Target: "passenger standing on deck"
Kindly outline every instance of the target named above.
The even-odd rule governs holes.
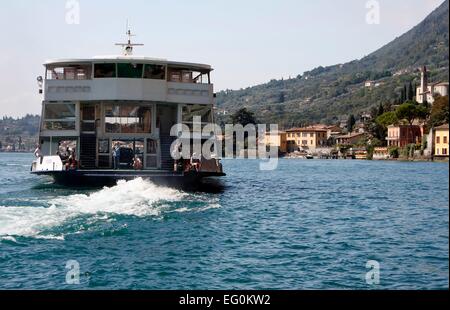
[[[75,151],[69,148],[68,147],[69,153],[69,157],[66,166],[66,170],[75,170],[77,167],[77,163],[75,155]]]
[[[143,166],[141,159],[136,155],[135,156],[133,160],[133,168],[136,170],[142,170]]]
[[[178,172],[178,170],[180,162],[182,162],[182,144],[178,139],[175,144],[171,150],[171,155],[174,160],[174,172]],[[180,157],[180,159],[176,159],[179,157]]]
[[[40,164],[42,164],[43,160],[43,154],[41,150],[41,146],[39,145],[37,145],[36,150],[35,148],[34,155],[37,156],[35,157],[40,159]]]
[[[113,156],[114,170],[115,170],[119,169],[120,163],[120,147],[118,143],[116,143],[113,150]]]
[[[194,168],[196,172],[198,172],[200,171],[201,163],[200,156],[197,155],[197,153],[193,153],[192,158],[191,156],[190,164],[192,168]]]

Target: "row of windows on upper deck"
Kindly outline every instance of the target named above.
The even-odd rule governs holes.
[[[170,82],[208,84],[210,83],[210,77],[208,72],[201,72],[193,70],[189,70],[169,67],[167,71],[167,78],[166,75],[166,66],[162,65],[148,64],[116,63],[101,63],[103,64],[85,65],[74,65],[62,67],[55,67],[47,66],[47,80],[88,80],[92,78],[98,79],[113,78],[130,78],[143,79],[166,80]]]

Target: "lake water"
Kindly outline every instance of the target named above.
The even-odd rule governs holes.
[[[224,168],[228,174],[218,192],[191,193],[155,185],[140,179],[120,184],[112,188],[84,190],[63,188],[51,184],[48,179],[36,177],[29,174],[32,155],[0,153],[0,289],[409,289],[446,289],[449,285],[449,165],[444,163],[417,163],[350,161],[280,160],[277,171],[261,172],[257,161],[239,160],[224,160]],[[374,285],[366,284],[366,263],[370,260],[378,261],[380,269],[380,284]],[[80,267],[80,284],[66,284],[66,263],[74,259]]]

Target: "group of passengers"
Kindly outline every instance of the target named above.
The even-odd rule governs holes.
[[[121,147],[120,143],[116,143],[113,148],[112,154],[113,160],[113,169],[116,170],[120,169],[121,157]],[[142,170],[143,168],[143,164],[141,158],[137,155],[135,153],[131,162],[131,166],[132,166],[134,170]]]
[[[67,147],[61,151],[62,148],[60,144],[58,144],[58,149],[56,155],[59,156],[66,171],[67,170],[73,170],[77,168],[78,164],[76,157],[75,151],[71,148]],[[39,159],[41,165],[42,165],[44,156],[40,145],[37,145],[37,146],[34,152],[35,157]]]
[[[78,164],[76,157],[75,150],[69,147],[62,147],[59,143],[58,145],[58,149],[56,155],[60,157],[63,164],[66,170],[73,170],[77,168]]]
[[[187,172],[194,171],[199,172],[201,168],[201,161],[200,156],[199,156],[194,152],[190,158],[191,159],[183,159],[183,158],[174,161],[174,172]],[[172,151],[172,158],[175,158],[180,157],[176,155],[182,154],[182,143],[178,142],[174,147]]]

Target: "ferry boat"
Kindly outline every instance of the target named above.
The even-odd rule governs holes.
[[[70,186],[113,185],[119,180],[128,180],[140,177],[160,183],[191,184],[198,182],[205,178],[225,176],[218,156],[207,159],[200,157],[194,165],[189,159],[174,161],[171,151],[177,137],[171,136],[171,128],[176,124],[185,124],[191,129],[194,116],[200,116],[202,124],[214,122],[214,91],[210,73],[213,69],[210,65],[134,56],[132,47],[143,45],[131,43],[132,33],[128,31],[128,42],[120,45],[125,50],[121,56],[94,57],[90,59],[62,59],[45,62],[45,76],[37,78],[43,97],[39,141],[35,154],[37,159],[32,163],[31,172],[37,175],[51,176],[56,183]],[[203,140],[216,138],[200,133]]]

